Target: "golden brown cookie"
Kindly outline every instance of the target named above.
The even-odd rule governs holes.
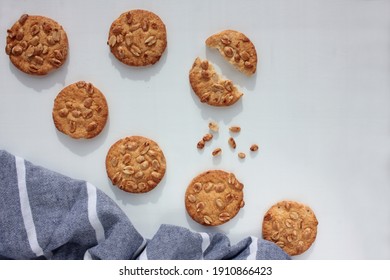
[[[167,36],[165,24],[163,22],[157,15],[149,11],[143,10],[130,10],[120,15],[111,25],[107,42],[113,55],[120,61],[131,66],[145,66],[155,64],[160,58],[166,49],[167,43]]]
[[[206,60],[202,60],[198,57],[194,62],[191,69],[189,73],[189,80],[192,88],[195,93],[198,97],[202,103],[206,103],[213,106],[228,106],[232,105],[238,101],[243,94],[233,85],[232,81],[223,79],[220,75],[219,76],[210,62]]]
[[[243,184],[237,180],[234,174],[219,170],[209,170],[197,176],[192,180],[187,189],[185,195],[185,206],[188,213],[192,219],[200,224],[207,226],[217,226],[226,223],[234,217],[244,205],[243,194]]]
[[[222,56],[230,63],[240,71],[244,73],[249,76],[254,74],[256,72],[257,64],[257,53],[254,45],[249,38],[242,33],[237,31],[231,30],[225,30],[209,37],[206,41],[206,45],[209,47],[218,49]]]
[[[67,57],[68,49],[68,41],[67,36],[62,26],[52,19],[42,16],[36,16],[24,14],[20,18],[7,32],[6,46],[5,50],[11,61],[18,69],[28,74],[37,75],[45,75],[64,64]]]
[[[63,133],[68,135],[73,138],[93,138],[101,132],[105,126],[108,116],[108,108],[106,100],[102,92],[91,84],[84,81],[79,81],[64,88],[57,96],[54,101],[53,111],[52,114],[54,123],[57,129]]]
[[[281,201],[271,207],[265,215],[263,220],[262,229],[263,238],[275,243],[280,247],[288,254],[292,256],[301,254],[309,248],[316,238],[318,221],[310,207],[294,201]]]
[[[105,163],[107,174],[110,179],[112,184],[127,192],[134,193],[142,193],[149,192],[157,186],[164,176],[166,169],[166,161],[163,152],[160,148],[157,143],[150,139],[140,136],[132,136],[121,139],[112,145],[107,154]]]

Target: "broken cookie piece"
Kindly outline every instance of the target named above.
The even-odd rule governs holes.
[[[245,74],[249,76],[253,75],[256,71],[257,67],[257,53],[254,45],[248,37],[242,33],[238,31],[230,30],[225,30],[209,37],[206,41],[206,45],[211,48],[216,48],[227,61],[240,71]]]
[[[212,106],[228,106],[232,105],[238,101],[243,94],[233,85],[232,81],[223,79],[222,76],[217,73],[214,68],[210,62],[206,60],[202,60],[198,57],[193,64],[189,74],[189,78],[192,89],[199,98],[202,103],[206,103]]]

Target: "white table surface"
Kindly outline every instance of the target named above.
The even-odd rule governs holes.
[[[197,231],[223,232],[229,236],[233,244],[248,236],[260,237],[262,218],[267,209],[279,200],[288,199],[300,201],[312,207],[319,221],[317,240],[308,251],[295,259],[390,259],[390,13],[390,1],[382,0],[232,1],[44,1],[1,0],[0,11],[0,148],[23,157],[37,164],[72,177],[89,181],[117,202],[143,236],[150,239],[162,223],[178,225]],[[4,51],[6,30],[24,13],[45,15],[58,21],[67,32],[70,45],[68,60],[61,69],[45,77],[31,77],[17,70],[10,62]],[[104,162],[107,151],[116,140],[129,135],[142,135],[155,140],[164,151],[167,162],[167,172],[161,184],[152,192],[141,195],[128,194],[112,186],[106,174]],[[158,63],[151,67],[137,69],[123,65],[112,56],[106,43],[109,26],[123,11],[137,8],[148,9],[159,15],[166,24],[168,36],[168,48]],[[233,220],[217,228],[208,228],[198,225],[189,218],[184,207],[184,193],[193,176],[208,169],[221,169],[233,172],[244,185],[246,205]],[[78,80],[91,81],[105,94],[111,112],[106,128],[98,137],[88,140],[75,140],[55,130],[51,115],[54,98],[63,87]],[[188,79],[188,72],[196,56],[209,59],[225,77],[233,80],[244,93],[242,100],[230,108],[215,108],[200,103],[191,90]],[[207,50],[203,41],[210,35],[224,29],[242,30],[254,43],[259,56],[258,73],[249,78],[233,69],[213,50]],[[236,138],[238,150],[247,151],[251,143],[257,143],[261,149],[241,162],[227,145],[230,125],[239,125],[243,129]],[[203,151],[198,151],[195,144],[207,132],[209,120],[218,121],[221,131]],[[219,146],[224,150],[221,158],[213,159],[210,152]]]

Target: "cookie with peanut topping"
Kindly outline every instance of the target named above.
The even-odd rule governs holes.
[[[262,229],[263,238],[275,243],[280,247],[288,254],[292,256],[304,253],[312,244],[316,240],[318,220],[312,210],[309,206],[293,201],[281,201],[272,206],[265,215],[263,220]]]
[[[52,19],[43,16],[23,14],[19,19],[7,32],[6,45],[5,50],[14,66],[25,73],[33,75],[45,75],[54,70],[62,66],[66,60],[68,52],[68,41],[66,33],[61,25]]]
[[[55,97],[52,115],[55,126],[59,131],[75,139],[84,138],[92,138],[98,135],[102,131],[106,124],[108,117],[108,106],[105,97],[101,91],[92,84],[84,81],[80,81],[69,85],[60,91],[60,93]]]
[[[242,33],[238,31],[232,30],[225,30],[209,37],[206,41],[206,46],[218,49],[221,55],[231,64],[240,71],[245,74],[249,76],[253,75],[256,71],[257,67],[257,53],[254,45],[248,37]]]
[[[155,141],[142,136],[130,136],[119,140],[111,146],[107,154],[105,163],[107,174],[110,179],[112,184],[125,191],[131,193],[145,193],[150,191],[156,187],[164,177],[166,169],[166,160],[163,152]]]
[[[208,170],[208,171],[201,173],[192,180],[187,188],[185,195],[185,207],[190,217],[199,224],[207,226],[216,226],[224,224],[236,216],[240,209],[244,207],[243,192],[243,184],[238,181],[233,173],[229,173],[221,170]]]
[[[112,24],[110,28],[107,44],[108,44],[112,53],[117,59],[125,64],[132,66],[143,66],[152,65],[159,61],[167,46],[167,34],[164,22],[155,14],[149,11],[136,9],[138,10],[132,10],[122,13]]]
[[[189,80],[192,88],[195,93],[199,99],[202,103],[206,103],[212,106],[216,106],[220,107],[233,105],[235,103],[240,99],[243,94],[239,91],[235,85],[233,85],[232,81],[223,79],[221,75],[218,74],[211,63],[207,60],[202,60],[198,57],[194,62],[190,70],[189,75]]]

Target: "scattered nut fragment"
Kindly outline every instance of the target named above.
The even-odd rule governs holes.
[[[199,149],[203,149],[205,145],[205,143],[203,139],[201,140],[197,143],[197,148]]]
[[[229,144],[231,148],[235,149],[236,147],[236,142],[235,141],[231,136],[228,141],[228,145]]]
[[[250,151],[252,151],[253,152],[258,150],[258,148],[259,148],[257,144],[253,144],[252,146],[251,144]]]
[[[216,122],[212,121],[210,122],[209,122],[208,126],[210,130],[214,132],[218,132],[219,128],[219,126]]]
[[[246,156],[246,154],[242,152],[240,152],[239,151],[238,156],[240,159],[244,159]]]
[[[217,148],[213,150],[212,155],[214,156],[218,156],[222,154],[222,149],[221,148]]]
[[[232,126],[229,128],[230,132],[237,133],[239,133],[241,130],[242,129],[238,126]]]
[[[208,133],[209,134],[205,134],[202,139],[205,143],[206,142],[210,141],[213,137],[213,135]]]
[[[213,134],[209,133],[208,133],[203,136],[203,137],[197,144],[197,148],[202,150],[205,146],[206,142],[211,141],[209,140],[213,139]],[[208,125],[209,129],[214,132],[220,131],[219,130],[219,125],[214,121],[210,121]],[[230,126],[228,130],[232,133],[238,133],[241,131],[241,127],[236,125],[234,126]],[[233,137],[229,137],[228,142],[229,146],[233,149],[237,149],[237,145]],[[221,148],[217,148],[212,151],[212,154],[214,157],[222,154],[222,150]],[[252,144],[250,147],[250,151],[254,152],[258,150],[259,148],[257,144]],[[238,152],[237,156],[238,156],[239,159],[245,159],[246,157],[246,153],[242,152]]]

